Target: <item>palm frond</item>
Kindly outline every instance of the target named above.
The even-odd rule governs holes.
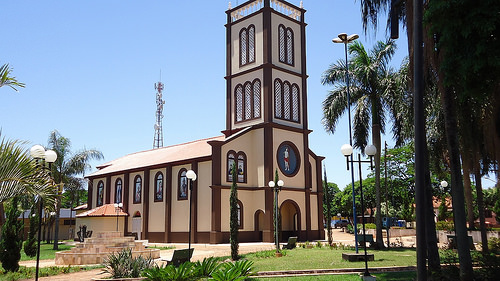
[[[7,86],[11,88],[16,91],[18,91],[16,87],[19,87],[24,88],[25,84],[18,81],[15,77],[11,76],[12,68],[8,65],[10,64],[3,64],[0,68],[0,87]]]

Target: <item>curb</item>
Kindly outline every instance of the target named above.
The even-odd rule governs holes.
[[[338,268],[336,269],[322,269],[300,270],[272,271],[262,271],[257,273],[256,277],[260,278],[273,277],[284,277],[303,276],[326,275],[340,274],[353,273],[363,273],[365,270],[365,268]],[[388,267],[368,268],[371,273],[389,272],[406,271],[416,271],[416,266],[401,266],[399,267]]]

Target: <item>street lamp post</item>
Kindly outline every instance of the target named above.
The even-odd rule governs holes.
[[[118,225],[119,223],[118,218],[120,209],[123,207],[123,203],[121,202],[119,203],[114,203],[115,210],[117,215],[116,216],[116,230],[118,233]]]
[[[342,154],[346,157],[346,161],[351,163],[351,169],[353,162],[358,163],[359,174],[360,190],[361,201],[362,215],[363,235],[364,241],[363,245],[364,247],[364,251],[365,269],[364,276],[370,276],[368,268],[368,262],[366,245],[367,241],[366,240],[365,221],[364,212],[365,208],[364,207],[364,203],[362,183],[362,176],[361,163],[369,163],[372,170],[373,170],[373,164],[372,157],[376,154],[377,150],[374,145],[367,145],[365,148],[365,153],[369,156],[370,160],[361,160],[360,154],[358,154],[358,160],[354,160],[352,157],[353,150],[350,145],[343,145],[341,149]],[[349,156],[352,158],[349,160]],[[355,237],[358,235],[355,233]]]
[[[274,190],[275,194],[275,235],[276,253],[280,252],[279,251],[279,231],[278,226],[279,228],[278,221],[278,217],[279,219],[278,212],[278,194],[284,184],[283,180],[278,180],[277,184],[273,181],[269,181],[268,186]]]
[[[190,261],[192,251],[191,248],[191,225],[192,201],[193,181],[194,181],[198,178],[197,177],[196,173],[192,170],[188,170],[186,174],[186,176],[189,180],[189,188],[190,192],[189,199],[189,233],[188,242],[189,256],[188,261]]]
[[[49,164],[49,176],[50,174],[51,165],[57,158],[57,154],[53,150],[49,150],[45,151],[44,147],[40,145],[35,145],[30,149],[30,153],[31,157],[35,160],[37,164],[37,169],[38,167],[39,161],[42,161],[42,168],[45,162]],[[38,194],[39,213],[38,226],[37,249],[36,269],[36,273],[35,280],[38,281],[39,269],[40,251],[41,229],[41,225],[43,205],[43,201],[42,197]]]
[[[351,122],[350,99],[350,95],[349,72],[348,67],[347,48],[347,44],[350,43],[359,38],[358,34],[353,34],[348,36],[346,33],[340,33],[337,38],[333,38],[332,42],[337,43],[343,43],[345,46],[345,51],[346,73],[347,99],[348,112],[349,144],[352,148],[352,134]],[[351,161],[351,175],[352,187],[353,209],[353,214],[354,232],[357,233],[357,226],[355,197],[353,165]],[[355,248],[357,254],[358,250],[357,238],[355,238]]]

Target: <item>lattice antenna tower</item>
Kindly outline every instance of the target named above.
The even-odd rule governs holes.
[[[156,97],[156,103],[157,107],[156,112],[156,121],[154,126],[155,132],[154,136],[153,149],[163,147],[163,138],[162,125],[163,113],[162,115],[163,110],[163,106],[165,102],[162,98],[162,93],[164,84],[161,82],[157,82],[159,83],[155,83],[155,90],[157,90]]]

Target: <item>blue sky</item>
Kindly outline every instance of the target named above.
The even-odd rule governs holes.
[[[0,64],[9,63],[14,69],[13,75],[27,86],[17,93],[6,87],[0,88],[0,126],[3,138],[27,140],[31,145],[38,144],[46,145],[49,134],[54,128],[72,141],[72,152],[84,148],[94,148],[103,152],[106,160],[93,163],[94,166],[134,152],[151,149],[153,144],[156,103],[154,85],[160,78],[164,85],[164,110],[163,129],[165,146],[216,136],[225,128],[225,28],[228,0],[196,1],[171,1],[89,0],[71,1],[3,0],[0,11],[0,17],[4,25],[0,47]],[[304,0],[307,42],[308,108],[311,148],[316,154],[326,157],[325,162],[328,174],[328,181],[337,183],[342,190],[351,180],[339,148],[348,141],[347,117],[341,120],[334,136],[325,132],[321,123],[321,104],[330,88],[320,84],[321,73],[332,63],[344,58],[344,46],[330,41],[340,33],[358,33],[361,41],[368,50],[379,40],[386,40],[385,21],[379,23],[380,31],[363,34],[359,0]],[[406,31],[401,29],[397,52],[391,65],[398,67],[407,54]],[[392,137],[388,135],[382,137],[392,146]],[[246,1],[232,1],[233,7]],[[300,0],[288,0],[298,7]]]

